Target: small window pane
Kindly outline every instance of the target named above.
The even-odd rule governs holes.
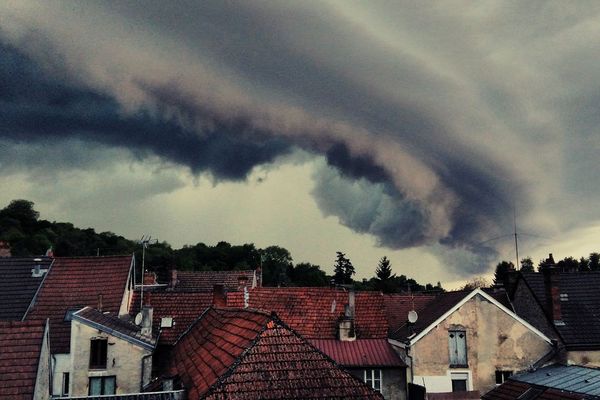
[[[467,391],[467,382],[466,380],[458,379],[460,380],[454,379],[452,381],[452,391],[455,392],[462,392]]]
[[[90,378],[89,381],[89,394],[92,395],[101,395],[102,393],[102,383],[101,378]]]
[[[104,389],[103,394],[107,395],[111,395],[115,394],[115,383],[116,379],[113,375],[113,377],[105,377],[104,380]]]

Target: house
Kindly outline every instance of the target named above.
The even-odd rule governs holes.
[[[600,367],[600,305],[598,290],[600,286],[600,272],[596,271],[582,272],[563,272],[553,266],[549,266],[538,273],[518,273],[512,301],[517,314],[550,337],[558,341],[560,349],[554,359],[558,362],[594,367]]]
[[[25,315],[26,321],[45,321],[49,319],[49,325],[52,360],[52,395],[68,395],[70,383],[71,363],[70,351],[71,347],[71,321],[74,313],[87,306],[94,307],[118,315],[128,314],[132,288],[132,272],[134,264],[134,256],[124,256],[55,258],[29,308]]]
[[[519,399],[536,400],[555,400],[559,399],[570,400],[584,400],[600,399],[600,370],[579,366],[554,364],[533,371],[511,376],[506,382],[481,397],[485,400],[515,400]]]
[[[472,291],[459,291],[440,294],[426,305],[411,323],[407,322],[391,335],[392,341],[403,354],[405,362],[409,364],[410,382],[426,387],[427,393],[464,392],[477,390],[481,393],[485,393],[512,374],[526,369],[554,350],[551,339],[514,313],[505,292],[501,290],[487,292],[479,288]]]
[[[257,270],[223,271],[177,271],[175,270],[171,272],[171,280],[173,289],[184,291],[198,291],[211,292],[215,285],[224,285],[228,291],[243,291],[244,288],[251,289],[261,286],[260,279],[260,269],[257,275]]]
[[[341,288],[269,288],[263,287],[245,292],[227,293],[227,305],[242,308],[247,307],[276,313],[286,324],[348,371],[381,392],[388,399],[406,399],[406,364],[400,358],[388,340],[388,329],[383,296],[378,292],[357,292]]]
[[[0,321],[0,398],[16,400],[44,400],[50,398],[50,358],[48,326],[47,321]]]
[[[47,273],[52,263],[53,259],[48,257],[41,257],[37,258],[31,257],[24,258],[12,257],[0,257],[0,320],[18,321],[22,320],[31,304],[32,301]]]
[[[187,388],[189,399],[253,399],[257,398],[284,399],[328,398],[333,399],[382,399],[381,394],[375,391],[360,380],[340,368],[329,358],[282,321],[274,314],[247,308],[211,308],[205,311],[183,336],[177,341],[165,374],[168,384]]]
[[[152,309],[145,307],[139,317],[139,325],[127,321],[114,314],[100,311],[90,307],[86,307],[73,314],[71,324],[71,363],[69,390],[70,396],[99,395],[106,395],[138,393],[150,382],[152,371],[152,356],[157,340],[157,332],[152,331]]]

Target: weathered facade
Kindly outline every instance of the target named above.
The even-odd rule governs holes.
[[[477,289],[470,293],[465,293],[462,299],[422,330],[413,333],[404,349],[407,363],[411,363],[412,382],[424,386],[428,392],[449,392],[479,390],[482,394],[495,387],[498,379],[504,379],[512,374],[526,369],[553,349],[550,339],[483,291]],[[436,307],[433,302],[430,306]]]

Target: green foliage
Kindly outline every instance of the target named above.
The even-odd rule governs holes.
[[[392,293],[397,289],[396,285],[397,283],[395,279],[396,275],[392,273],[391,263],[388,258],[385,256],[380,259],[376,272],[375,288],[385,293]]]
[[[309,263],[299,263],[291,270],[290,279],[294,286],[301,286],[299,287],[307,286],[311,287],[314,286],[329,286],[329,279],[326,274],[322,271],[318,265],[314,265]]]
[[[596,252],[594,252],[589,255],[589,269],[592,271],[596,271],[600,270],[600,254]]]
[[[494,276],[494,281],[492,282],[496,285],[503,285],[509,272],[509,271],[514,270],[514,264],[511,262],[503,261],[498,264],[497,264]]]
[[[355,273],[354,267],[350,260],[346,257],[344,253],[338,251],[336,252],[337,256],[336,261],[334,265],[334,279],[337,284],[348,284],[353,283],[352,277]]]
[[[291,255],[287,249],[277,246],[270,246],[260,251],[262,262],[263,285],[268,286],[289,286],[291,283],[290,275],[293,267]]]
[[[523,272],[535,272],[534,264],[531,258],[532,257],[529,257],[521,259],[521,266],[520,271]]]

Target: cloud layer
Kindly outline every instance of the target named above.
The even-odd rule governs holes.
[[[13,146],[76,141],[123,149],[142,159],[153,156],[188,167],[195,174],[210,173],[215,180],[244,180],[257,165],[271,164],[299,148],[326,159],[328,165],[316,171],[314,197],[324,214],[337,216],[341,223],[360,233],[372,234],[380,245],[395,249],[422,246],[450,254],[464,253],[465,266],[455,267],[467,274],[485,269],[504,244],[486,241],[510,231],[516,204],[520,223],[532,231],[553,234],[599,216],[589,204],[598,199],[596,155],[600,147],[598,108],[600,6],[596,3],[529,2],[525,4],[450,1],[437,4],[358,3],[337,1],[316,3],[180,2],[168,6],[158,1],[143,3],[39,3],[17,2],[0,6],[0,104],[0,140]],[[31,168],[35,160],[15,157],[1,163]],[[58,167],[75,168],[70,158],[58,163]]]

